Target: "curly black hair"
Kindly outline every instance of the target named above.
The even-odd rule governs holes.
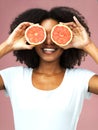
[[[76,16],[81,24],[85,27],[86,30],[90,37],[91,34],[88,27],[84,17],[80,12],[70,7],[54,7],[53,9],[47,10],[39,8],[35,8],[27,10],[19,15],[15,19],[12,23],[10,27],[10,33],[22,22],[26,22],[26,21],[34,23],[39,23],[40,25],[42,21],[48,18],[51,18],[59,22],[74,22],[73,17],[74,16]],[[60,65],[64,68],[74,68],[75,65],[79,65],[78,66],[81,64],[82,59],[84,59],[87,54],[82,50],[80,49],[72,48],[70,49],[64,50],[60,58]],[[35,68],[39,66],[39,57],[37,53],[36,52],[35,48],[31,49],[33,50],[18,50],[13,52],[15,57],[17,57],[17,61],[21,61],[19,62],[26,64],[28,67]]]

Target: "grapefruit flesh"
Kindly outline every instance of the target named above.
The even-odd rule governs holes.
[[[43,43],[45,41],[46,37],[46,31],[45,30],[41,25],[37,24],[34,24],[32,25],[26,29],[25,33],[25,37],[27,41],[29,44],[33,44],[37,45]]]
[[[51,34],[51,38],[54,43],[60,46],[64,46],[69,44],[71,42],[72,38],[72,33],[71,29],[67,26],[63,24],[59,24],[55,25],[52,29]]]

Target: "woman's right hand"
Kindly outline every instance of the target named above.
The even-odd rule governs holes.
[[[22,22],[24,23],[20,23],[9,36],[6,41],[6,42],[12,49],[13,50],[20,50],[27,49],[31,49],[35,46],[33,45],[27,45],[26,43],[25,34],[25,30],[31,25],[33,24],[29,22]]]

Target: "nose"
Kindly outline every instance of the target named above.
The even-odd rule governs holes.
[[[52,42],[51,38],[51,34],[50,33],[46,35],[46,37],[45,44],[49,45],[54,43]]]

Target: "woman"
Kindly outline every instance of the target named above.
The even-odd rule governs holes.
[[[13,110],[15,126],[15,130],[60,130],[76,130],[77,124],[82,107],[84,99],[89,98],[91,93],[98,94],[98,76],[94,73],[88,70],[74,68],[75,65],[80,65],[83,57],[84,58],[88,53],[98,65],[98,49],[95,45],[90,38],[90,32],[88,27],[83,16],[79,12],[72,8],[66,7],[55,7],[49,11],[41,9],[31,9],[26,11],[21,14],[15,19],[11,25],[10,33],[11,33],[9,37],[0,45],[0,57],[2,57],[8,53],[14,50],[14,55],[16,56],[18,61],[28,66],[26,67],[21,66],[8,68],[0,71],[0,89],[6,89],[10,97],[11,102]],[[51,31],[54,26],[60,22],[62,22],[66,25],[69,26],[73,33],[73,38],[71,43],[66,46],[62,47],[56,45],[52,42],[51,37]],[[45,28],[47,36],[45,42],[41,44],[36,46],[28,44],[26,40],[24,35],[25,31],[32,23],[38,23]]]

